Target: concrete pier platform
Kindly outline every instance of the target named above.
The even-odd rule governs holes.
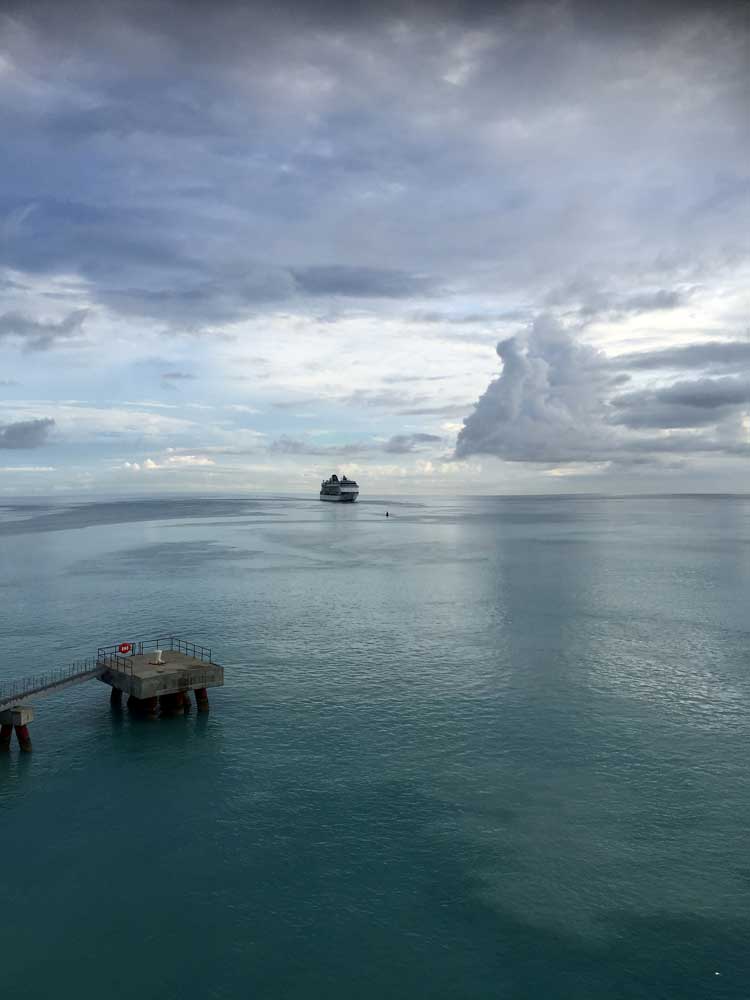
[[[224,686],[224,670],[222,666],[181,652],[167,649],[162,652],[163,664],[157,664],[154,650],[140,654],[103,659],[101,665],[105,668],[99,678],[103,682],[139,700],[143,700],[190,690],[201,690],[211,687]]]
[[[32,707],[28,705],[18,705],[2,711],[0,711],[0,725],[4,725],[17,726],[26,725],[32,721],[34,717],[34,712]]]

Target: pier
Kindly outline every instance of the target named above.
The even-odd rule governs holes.
[[[210,648],[171,635],[148,640],[127,640],[98,649],[95,657],[74,662],[68,666],[0,685],[0,751],[9,750],[14,729],[22,751],[28,752],[32,749],[28,726],[34,717],[34,710],[28,701],[96,678],[111,688],[110,703],[117,708],[126,694],[128,709],[135,714],[145,717],[184,715],[191,707],[191,691],[199,713],[209,710],[208,688],[224,685],[224,668],[213,661]]]

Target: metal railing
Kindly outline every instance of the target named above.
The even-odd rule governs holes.
[[[97,660],[111,669],[131,674],[133,670],[132,657],[160,649],[164,651],[176,651],[205,662],[212,663],[212,649],[186,640],[176,636],[164,636],[147,640],[127,639],[122,642],[101,647],[97,650]],[[123,654],[118,651],[125,642],[132,648],[128,654]]]
[[[0,684],[0,708],[42,692],[66,685],[72,681],[96,676],[102,672],[102,666],[94,659],[90,659],[76,661],[66,666],[47,671],[43,673]]]
[[[116,652],[106,652],[100,649],[97,654],[97,663],[104,668],[131,675],[133,675],[133,661],[131,657],[120,654]]]
[[[153,648],[169,649],[175,651],[181,652],[195,659],[212,663],[212,652],[210,648],[184,640],[175,636],[170,636],[153,640],[154,645]]]

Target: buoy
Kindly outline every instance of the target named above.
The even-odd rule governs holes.
[[[125,642],[119,645],[118,650],[119,653],[124,655],[130,653],[132,649],[132,644]]]

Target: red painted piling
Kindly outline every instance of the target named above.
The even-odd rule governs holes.
[[[29,752],[32,750],[32,746],[28,728],[28,725],[17,725],[15,728],[16,734],[21,750],[25,752]]]
[[[10,746],[13,729],[12,724],[3,724],[0,727],[0,751],[5,751],[9,750]]]
[[[200,712],[205,712],[209,711],[209,702],[206,688],[196,688],[195,693],[197,709]]]

